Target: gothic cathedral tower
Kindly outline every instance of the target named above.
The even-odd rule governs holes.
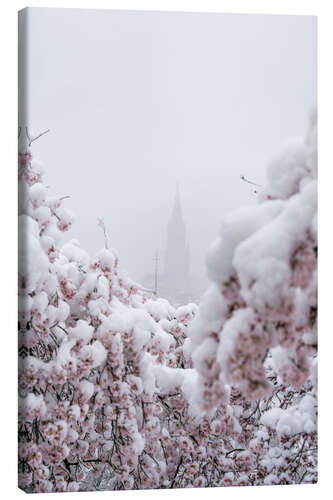
[[[167,243],[165,259],[164,278],[164,284],[166,295],[173,303],[183,303],[187,301],[190,293],[189,288],[189,249],[186,242],[186,233],[180,200],[179,186],[177,182],[176,194],[172,211],[168,224]]]

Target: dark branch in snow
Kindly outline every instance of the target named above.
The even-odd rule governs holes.
[[[33,142],[37,140],[44,135],[49,132],[50,132],[50,129],[48,129],[42,132],[36,136],[35,137],[31,137],[28,130],[28,127],[25,127],[26,135],[29,141],[29,148]]]
[[[247,179],[246,179],[244,175],[242,175],[240,176],[241,180],[243,180],[245,182],[255,186],[261,187],[261,185],[253,182]]]

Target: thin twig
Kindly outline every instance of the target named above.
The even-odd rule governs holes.
[[[242,175],[240,176],[241,180],[243,180],[245,182],[250,183],[248,184],[254,185],[260,187],[261,187],[261,185],[253,182],[247,179],[246,179],[244,175]]]
[[[49,132],[50,132],[50,129],[48,129],[42,132],[35,137],[31,138],[29,134],[28,127],[25,127],[26,131],[26,134],[29,141],[29,148],[33,142],[37,140],[44,135]]]

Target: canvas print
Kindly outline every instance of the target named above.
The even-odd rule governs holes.
[[[285,485],[317,482],[317,197],[316,19],[309,16],[278,16],[35,8],[27,8],[19,13],[19,89],[18,166],[19,210],[18,339],[18,484],[26,493]]]

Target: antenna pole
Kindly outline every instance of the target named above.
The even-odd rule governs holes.
[[[155,295],[157,295],[158,277],[158,263],[159,259],[158,255],[158,251],[157,250],[155,258],[153,259],[155,263],[154,281],[154,291]]]

